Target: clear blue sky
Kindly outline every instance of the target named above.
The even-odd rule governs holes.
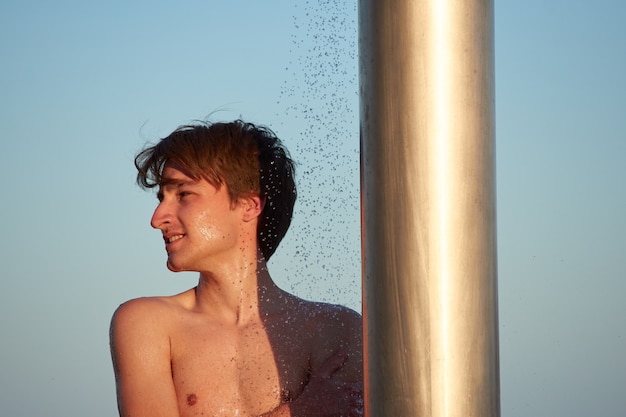
[[[297,295],[360,307],[358,183],[358,96],[355,1],[234,0],[161,2],[135,1],[0,1],[0,177],[4,178],[0,208],[5,236],[0,245],[0,416],[100,417],[116,415],[114,384],[108,349],[108,327],[111,314],[120,303],[136,296],[171,294],[195,285],[195,274],[176,275],[166,271],[161,237],[148,226],[156,198],[134,186],[133,155],[148,141],[155,141],[182,124],[211,115],[213,121],[241,117],[270,126],[283,138],[297,161],[300,196],[293,227],[270,266],[277,282]],[[626,185],[626,3],[619,1],[496,2],[497,171],[502,417],[574,417],[623,415],[626,408]]]

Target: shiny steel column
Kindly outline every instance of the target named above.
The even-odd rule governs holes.
[[[370,417],[495,417],[500,415],[499,386],[495,196],[493,2],[485,0],[359,0],[361,101],[361,151],[364,315],[366,367],[366,415]]]

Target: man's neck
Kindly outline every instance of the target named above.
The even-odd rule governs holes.
[[[197,309],[229,324],[242,325],[260,318],[260,304],[279,300],[283,292],[274,283],[267,269],[265,261],[261,258],[251,262],[239,264],[236,268],[224,268],[218,273],[200,273],[199,282],[195,292],[195,300]]]

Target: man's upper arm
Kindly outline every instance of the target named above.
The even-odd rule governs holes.
[[[177,401],[171,373],[171,362],[169,340],[166,325],[161,319],[163,308],[160,301],[148,299],[136,299],[121,305],[114,314],[110,331],[111,351],[116,380],[118,404],[120,416],[147,417],[175,417],[179,416]]]

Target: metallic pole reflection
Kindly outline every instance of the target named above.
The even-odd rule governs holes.
[[[492,0],[360,0],[361,143],[364,313],[366,356],[366,415],[372,417],[496,417],[500,415],[497,313],[495,204],[493,6]]]

